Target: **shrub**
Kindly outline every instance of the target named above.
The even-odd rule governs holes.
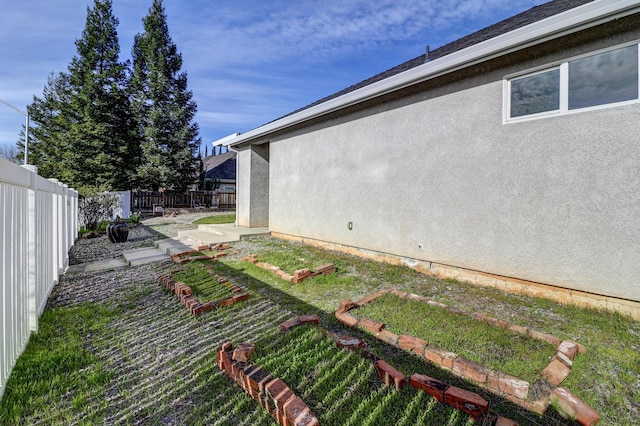
[[[83,197],[79,203],[79,216],[81,224],[88,230],[96,230],[101,223],[112,219],[114,210],[120,207],[120,202],[117,196],[109,194],[94,194],[94,195]]]
[[[139,213],[131,213],[129,218],[128,221],[130,223],[135,224],[139,223],[141,218]]]

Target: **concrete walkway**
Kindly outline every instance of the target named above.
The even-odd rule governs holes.
[[[65,270],[65,274],[79,273],[86,272],[91,272],[101,270],[121,269],[125,268],[129,266],[125,260],[121,257],[111,259],[98,261],[87,263],[71,265]]]
[[[207,225],[198,225],[198,228],[194,230],[179,231],[176,240],[194,248],[205,245],[238,241],[243,238],[260,235],[268,234],[269,230],[265,227],[250,228],[238,226],[231,224]]]
[[[154,247],[147,247],[123,252],[122,257],[69,266],[64,273],[76,273],[118,269],[165,260],[174,254],[196,249],[200,246],[238,241],[245,237],[269,234],[268,228],[252,228],[238,227],[233,224],[223,224],[221,225],[199,225],[197,230],[180,231],[177,237],[157,240]]]

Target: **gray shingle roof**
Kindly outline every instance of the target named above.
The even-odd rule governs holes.
[[[205,171],[209,170],[218,166],[226,161],[231,158],[235,159],[237,154],[233,151],[229,151],[221,154],[207,156],[207,157],[203,158],[204,167]]]

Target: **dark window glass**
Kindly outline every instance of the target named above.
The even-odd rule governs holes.
[[[634,45],[622,48],[569,62],[569,109],[575,109],[636,99],[638,98],[638,45]]]
[[[549,111],[558,110],[560,94],[559,92],[560,74],[559,68],[549,71],[517,79],[511,81],[511,117],[515,117]]]

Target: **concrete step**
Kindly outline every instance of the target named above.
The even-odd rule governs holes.
[[[168,239],[159,240],[154,243],[157,249],[167,254],[167,255],[171,255],[188,251],[195,249],[191,245],[187,244],[183,241],[175,238],[166,238]]]
[[[64,272],[69,274],[78,273],[127,268],[127,267],[141,265],[169,259],[170,255],[193,250],[195,247],[173,238],[155,241],[155,247],[147,247],[123,252],[121,257],[116,258],[69,266]]]
[[[166,252],[162,251],[157,248],[142,248],[138,249],[124,252],[123,255],[124,259],[128,264],[129,266],[133,266],[145,264],[163,260],[170,258]]]

